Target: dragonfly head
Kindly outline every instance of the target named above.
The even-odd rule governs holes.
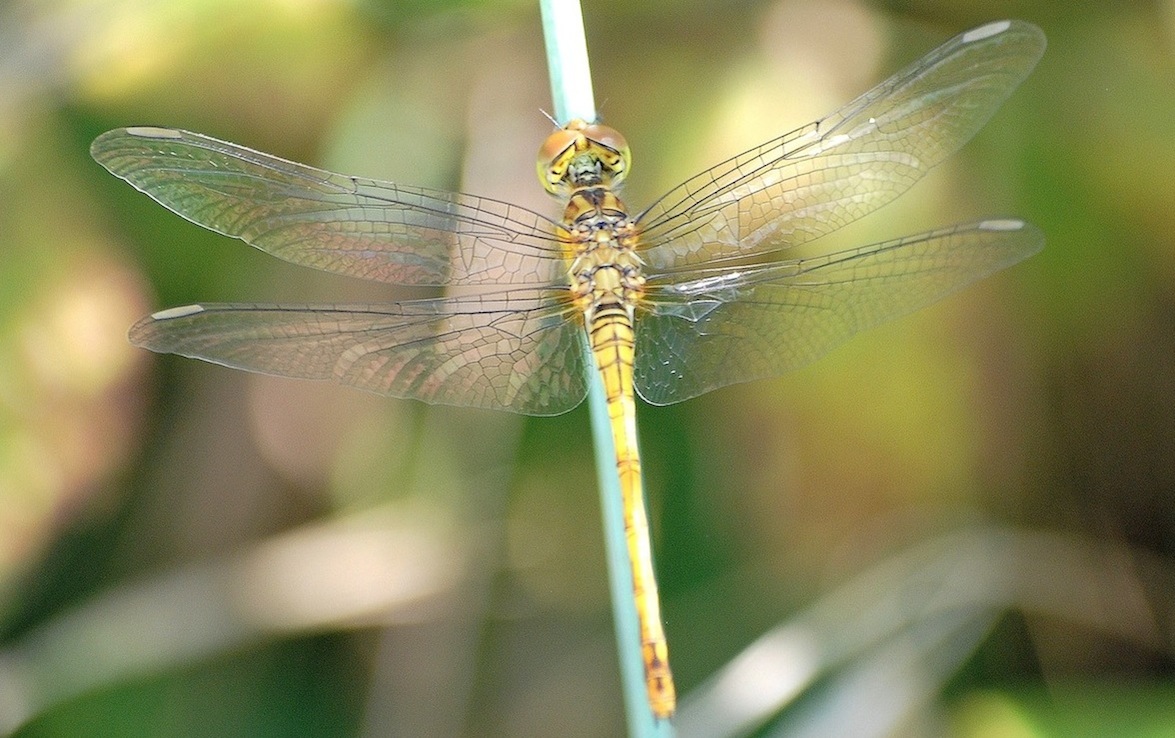
[[[610,127],[577,119],[548,136],[540,148],[537,165],[539,177],[545,189],[553,195],[566,196],[575,188],[602,184],[616,186],[627,176],[631,161],[631,155],[627,142],[619,132]]]

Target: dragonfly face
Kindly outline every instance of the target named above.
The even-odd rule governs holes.
[[[575,121],[547,137],[537,165],[543,188],[567,202],[560,222],[506,202],[329,173],[184,130],[124,128],[100,135],[90,150],[100,164],[181,216],[289,261],[340,274],[411,286],[477,287],[444,297],[384,304],[322,306],[235,304],[197,305],[157,312],[131,327],[135,345],[258,372],[334,381],[389,396],[542,415],[565,412],[584,399],[588,369],[598,372],[607,394],[627,519],[651,706],[659,718],[673,713],[674,696],[652,574],[635,438],[635,392],[654,405],[678,402],[726,385],[773,376],[814,361],[856,332],[915,310],[1036,252],[1044,245],[1041,232],[1019,219],[984,220],[810,258],[788,257],[788,250],[836,230],[894,199],[971,138],[1034,67],[1045,49],[1045,37],[1035,25],[1003,20],[961,34],[836,112],[710,168],[672,189],[645,210],[632,215],[613,191],[630,170],[629,146],[618,132],[599,124]]]
[[[567,198],[573,183],[618,186],[627,174],[631,164],[631,155],[627,142],[618,131],[602,124],[573,120],[549,136],[540,147],[537,166],[539,178],[545,189],[553,196]]]

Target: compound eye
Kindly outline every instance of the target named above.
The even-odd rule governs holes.
[[[613,128],[602,124],[588,124],[582,128],[582,135],[601,150],[601,154],[611,152],[612,156],[602,156],[602,160],[612,171],[615,177],[622,178],[626,175],[631,163],[631,153],[627,142],[623,135]]]
[[[580,130],[587,124],[577,120],[549,135],[541,145],[537,158],[537,172],[542,185],[549,193],[556,194],[567,185],[563,181],[570,163],[578,152],[587,147],[587,141]]]
[[[619,153],[628,151],[629,147],[625,138],[614,128],[601,124],[588,124],[582,130],[582,135],[591,141]]]
[[[573,149],[582,134],[576,131],[563,128],[554,132],[545,139],[540,148],[537,159],[540,167],[548,167],[567,153],[569,149]]]

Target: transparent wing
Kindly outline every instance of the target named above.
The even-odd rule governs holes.
[[[559,229],[549,220],[529,210],[498,201],[335,174],[285,160],[202,135],[178,130],[142,127],[113,130],[96,138],[90,152],[101,165],[182,217],[224,235],[236,237],[268,253],[294,263],[346,275],[405,285],[487,284],[543,285],[556,283],[567,273],[556,238]]]
[[[129,332],[133,344],[155,351],[178,354],[244,370],[290,377],[330,380],[380,394],[440,404],[507,410],[530,415],[554,415],[574,408],[586,394],[582,326],[573,307],[538,290],[515,290],[508,294],[465,296],[374,305],[308,306],[229,304],[194,305],[162,311],[139,321]]]
[[[681,401],[730,384],[778,375],[814,361],[859,331],[916,310],[998,270],[1024,259],[1043,248],[1044,236],[1037,228],[1018,220],[992,220],[940,230],[814,258],[790,260],[767,265],[695,270],[687,281],[650,280],[646,312],[637,318],[634,380],[639,394],[657,406]]]
[[[684,268],[714,259],[750,257],[794,246],[831,232],[891,201],[972,137],[1033,68],[1045,49],[1045,36],[1036,26],[1018,21],[1000,21],[961,34],[828,117],[759,146],[690,179],[669,192],[638,218],[643,224],[644,259],[652,272]]]

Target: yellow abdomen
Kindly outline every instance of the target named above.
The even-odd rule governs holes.
[[[673,714],[675,707],[675,690],[668,661],[667,643],[661,623],[658,592],[654,574],[637,439],[633,379],[634,332],[630,311],[620,303],[602,305],[589,313],[591,322],[588,327],[591,348],[604,387],[616,456],[617,472],[622,492],[626,540],[631,567],[649,703],[656,718],[667,718]]]

